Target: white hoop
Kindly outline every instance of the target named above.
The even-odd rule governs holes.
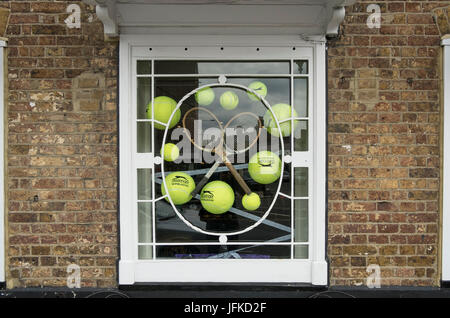
[[[273,200],[271,204],[263,216],[255,223],[242,230],[234,232],[222,232],[218,233],[214,232],[206,231],[194,225],[183,217],[174,204],[168,192],[167,191],[169,201],[174,211],[181,220],[188,226],[194,230],[203,234],[221,237],[239,235],[248,232],[262,223],[269,215],[273,207],[280,192],[283,178],[284,168],[284,142],[282,136],[282,131],[279,122],[272,109],[272,108],[265,98],[260,95],[254,90],[242,85],[237,84],[223,83],[223,79],[219,76],[219,84],[209,84],[201,86],[187,94],[179,101],[167,122],[170,123],[177,110],[180,108],[184,101],[201,89],[217,87],[228,87],[242,89],[258,96],[264,105],[272,114],[277,126],[279,133],[279,138],[281,141],[281,171],[280,178],[277,190]],[[165,178],[164,161],[161,165],[161,171],[162,181],[165,189],[168,189]],[[168,126],[166,126],[162,142],[163,146],[167,140]],[[162,147],[161,157],[164,158],[164,147]]]

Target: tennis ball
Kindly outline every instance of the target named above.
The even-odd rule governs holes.
[[[177,105],[176,101],[169,97],[165,96],[159,96],[154,99],[154,101],[149,103],[146,110],[148,119],[152,119],[152,109],[154,106],[154,116],[157,121],[167,124],[170,117]],[[169,128],[173,128],[177,124],[181,117],[181,112],[178,108],[169,125]],[[155,128],[163,131],[166,127],[160,124],[156,123],[154,125]]]
[[[226,183],[222,181],[217,180],[207,183],[203,188],[200,196],[202,205],[204,209],[213,214],[221,214],[226,212],[233,206],[235,198],[234,192],[231,186]]]
[[[281,177],[281,166],[282,162],[278,155],[272,152],[268,151],[261,151],[252,156],[249,161],[248,168],[249,173],[252,179],[257,182],[261,184],[269,184],[274,182]]]
[[[255,82],[250,83],[248,87],[253,90],[257,92],[260,96],[265,97],[267,94],[267,87],[264,83],[259,81],[255,81]],[[249,93],[247,93],[250,99],[254,101],[259,101],[260,99],[258,96],[253,93],[247,92]]]
[[[204,87],[206,88],[201,89],[195,93],[195,99],[199,105],[203,106],[207,106],[211,104],[214,100],[215,98],[215,94],[212,88],[208,87]]]
[[[192,198],[191,193],[195,188],[195,182],[191,176],[183,172],[173,172],[166,176],[165,179],[167,186],[169,190],[169,195],[175,205],[181,205],[187,203]],[[161,185],[161,191],[163,195],[166,195],[166,191],[163,182]],[[166,201],[170,202],[168,197],[165,197]]]
[[[163,148],[164,148],[164,160],[171,162],[175,160],[179,157],[179,153],[180,153],[179,149],[175,144],[171,143],[166,143]],[[162,149],[161,152],[162,154]]]
[[[272,112],[269,110],[267,110],[263,118],[265,127],[270,134],[275,137],[279,137],[279,131],[275,120],[273,116],[274,114],[279,122],[288,119],[292,117],[298,117],[297,112],[290,105],[281,103],[273,106],[272,108]],[[291,121],[286,121],[282,123],[279,123],[281,129],[281,133],[283,137],[290,136],[292,130],[291,127]],[[298,121],[294,121],[294,131],[298,123]]]
[[[244,195],[242,199],[242,204],[245,209],[251,211],[258,209],[261,203],[261,201],[259,195],[253,192],[249,195]]]
[[[238,95],[231,91],[227,91],[223,93],[220,98],[220,103],[222,107],[228,110],[231,110],[237,107],[239,102],[239,100]]]

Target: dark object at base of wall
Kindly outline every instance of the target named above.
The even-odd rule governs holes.
[[[450,288],[450,281],[441,281],[441,288]]]
[[[324,298],[397,298],[450,298],[449,282],[442,282],[442,287],[395,287],[375,288],[351,287],[322,287],[291,285],[237,285],[233,284],[221,285],[180,285],[173,284],[163,285],[143,285],[121,286],[117,289],[82,288],[78,289],[58,288],[28,288],[4,289],[3,285],[0,294],[0,298],[125,298],[186,299],[218,298],[239,299],[254,299],[259,298],[263,299]]]

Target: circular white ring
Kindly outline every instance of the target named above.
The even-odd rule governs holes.
[[[264,105],[272,114],[279,132],[279,138],[281,142],[281,162],[284,162],[284,142],[280,125],[278,119],[272,110],[272,108],[265,98],[260,95],[254,90],[242,85],[229,83],[223,84],[217,83],[219,84],[208,84],[201,86],[187,94],[179,101],[167,122],[171,122],[176,112],[181,106],[183,102],[198,91],[205,88],[222,87],[228,87],[241,89],[254,94],[260,97],[260,99]],[[219,236],[228,236],[239,235],[249,231],[261,224],[266,219],[273,207],[276,201],[276,197],[279,195],[282,183],[282,179],[284,172],[284,164],[281,165],[280,179],[276,193],[271,204],[263,216],[256,222],[243,230],[227,233],[219,233],[206,231],[194,225],[183,217],[183,215],[178,211],[169,194],[167,197],[174,211],[181,220],[189,227],[198,232],[208,235]],[[161,173],[164,186],[167,190],[167,186],[165,176],[164,163],[161,166]],[[163,137],[162,144],[166,144],[167,134],[169,130],[167,125]],[[164,157],[164,147],[162,147],[161,157]]]

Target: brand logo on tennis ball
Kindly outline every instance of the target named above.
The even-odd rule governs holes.
[[[185,177],[184,176],[180,176],[176,175],[171,181],[171,184],[174,185],[180,185],[187,186],[189,184],[189,180]]]
[[[202,192],[201,196],[201,200],[206,201],[214,201],[214,193],[210,191],[206,190]]]
[[[258,159],[258,164],[262,166],[263,167],[272,167],[274,163],[274,158],[272,157],[264,156],[260,156]]]

